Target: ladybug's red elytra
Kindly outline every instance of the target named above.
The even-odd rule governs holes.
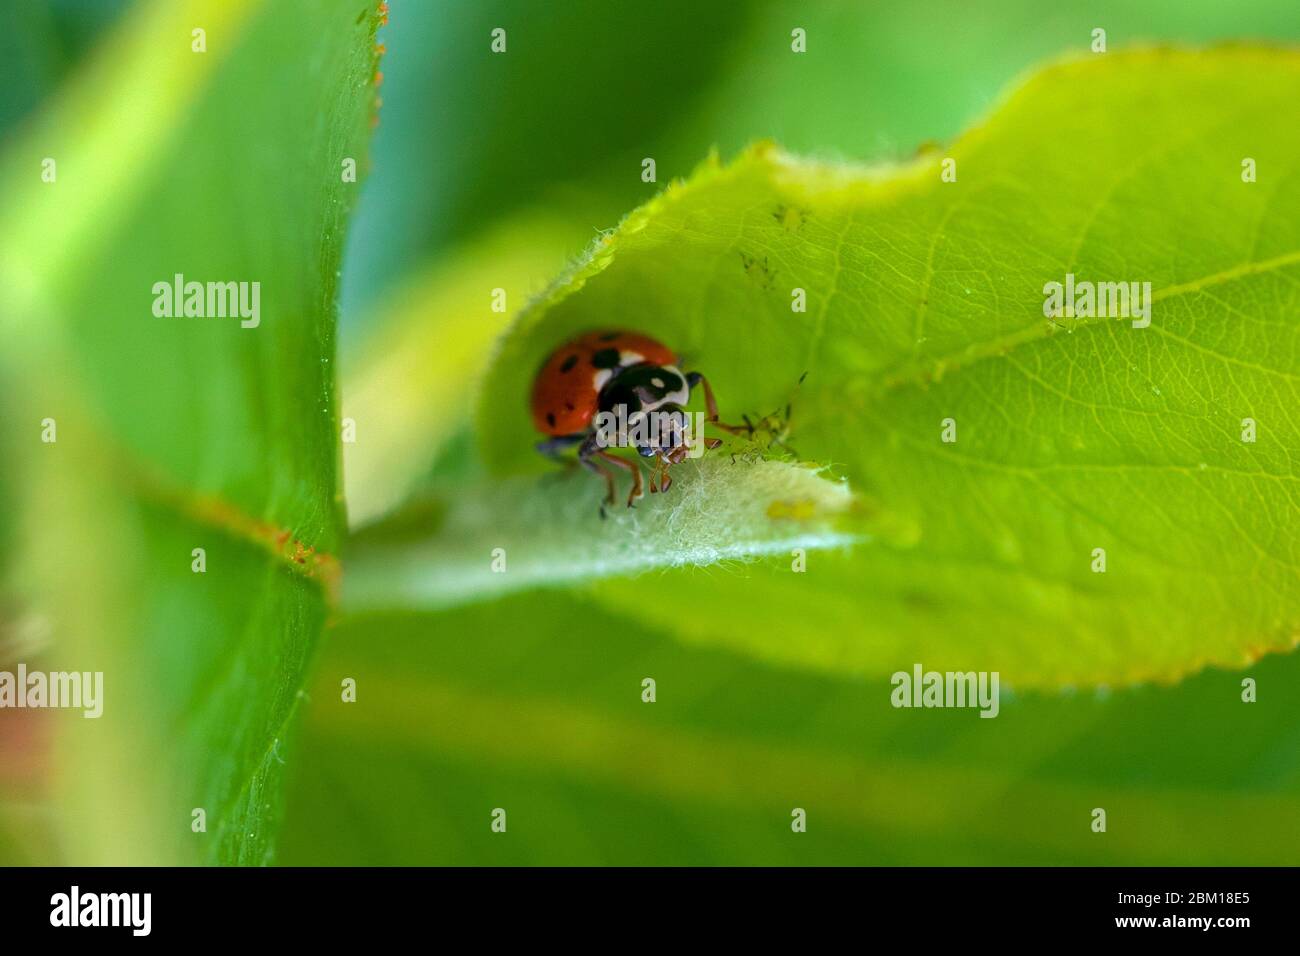
[[[671,484],[668,468],[686,458],[691,449],[689,420],[684,408],[697,385],[703,389],[707,413],[705,420],[728,432],[737,428],[718,422],[717,406],[709,382],[698,372],[683,373],[677,366],[678,355],[657,340],[640,333],[612,330],[584,333],[554,350],[542,365],[534,381],[530,408],[536,429],[549,437],[536,448],[550,457],[577,445],[579,463],[606,480],[606,504],[613,504],[615,492],[614,479],[609,464],[629,471],[634,481],[627,502],[629,508],[644,493],[639,463],[610,453],[609,447],[634,447],[642,457],[656,459],[650,481],[650,492],[667,491]],[[616,420],[621,423],[614,432],[601,424]],[[702,439],[705,447],[717,447],[719,439]],[[636,426],[652,423],[654,427],[628,429],[629,422]]]

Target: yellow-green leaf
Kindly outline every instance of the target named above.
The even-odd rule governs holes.
[[[887,673],[919,661],[934,668],[999,670],[1014,685],[1055,685],[1173,679],[1207,665],[1239,666],[1266,651],[1290,649],[1300,633],[1300,482],[1293,451],[1300,443],[1296,405],[1300,360],[1300,187],[1292,174],[1300,129],[1282,121],[1300,94],[1300,56],[1291,50],[1236,45],[1209,50],[1145,49],[1058,63],[1031,76],[977,129],[903,167],[871,169],[803,161],[761,144],[725,166],[712,162],[633,214],[516,323],[486,381],[478,416],[485,459],[499,473],[534,470],[525,400],[532,373],[548,350],[578,330],[616,325],[651,332],[686,353],[712,380],[726,416],[768,412],[797,393],[790,441],[807,460],[836,463],[854,486],[919,533],[813,559],[801,575],[779,561],[725,581],[684,569],[662,583],[698,611],[683,616],[649,601],[638,609],[694,639],[722,642],[768,658],[838,671]],[[1045,286],[1069,275],[1080,281],[1151,283],[1151,318],[1045,318]],[[643,585],[615,581],[596,590],[624,606]],[[791,309],[802,289],[807,311]]]

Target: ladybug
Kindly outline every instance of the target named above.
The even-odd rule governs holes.
[[[649,336],[633,332],[612,330],[584,333],[553,351],[538,370],[531,396],[531,414],[537,430],[548,437],[537,445],[537,450],[555,459],[565,450],[576,446],[579,463],[606,481],[605,505],[614,503],[615,485],[610,465],[629,471],[634,481],[626,503],[630,507],[644,492],[639,462],[610,453],[610,447],[634,447],[641,457],[656,459],[650,481],[650,492],[667,491],[672,481],[667,469],[685,458],[691,450],[689,420],[684,409],[696,387],[703,389],[707,413],[705,421],[732,433],[739,429],[719,422],[716,402],[708,381],[698,372],[683,373],[678,367],[678,357],[671,349]],[[721,443],[719,439],[703,439],[705,447],[714,448]]]

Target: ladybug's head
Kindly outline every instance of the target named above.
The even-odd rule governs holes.
[[[665,409],[657,410],[657,432],[652,432],[649,438],[637,446],[638,453],[643,457],[652,458],[658,456],[667,458],[682,449],[689,444],[689,414],[676,405]]]
[[[600,412],[612,414],[621,424],[617,443],[622,446],[634,446],[640,455],[648,458],[669,453],[687,441],[688,418],[682,407],[689,401],[690,388],[683,373],[673,366],[642,364],[624,368],[607,382],[601,390],[598,403]]]

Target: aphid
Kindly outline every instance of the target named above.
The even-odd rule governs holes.
[[[633,483],[627,501],[629,507],[644,493],[640,463],[611,453],[610,447],[635,447],[641,457],[655,459],[649,484],[651,493],[668,490],[672,482],[667,470],[687,457],[691,450],[689,421],[684,408],[696,387],[702,388],[707,412],[706,421],[730,433],[745,429],[719,423],[716,402],[708,381],[698,372],[682,373],[674,352],[656,340],[638,333],[612,330],[582,334],[554,351],[544,362],[535,379],[531,399],[532,417],[537,430],[550,437],[536,446],[540,452],[552,457],[576,445],[579,463],[606,481],[605,505],[615,502],[615,481],[610,465],[630,471]],[[645,423],[653,419],[654,427],[611,434],[598,426],[598,418]],[[722,443],[717,439],[703,439],[705,447],[713,448]]]

